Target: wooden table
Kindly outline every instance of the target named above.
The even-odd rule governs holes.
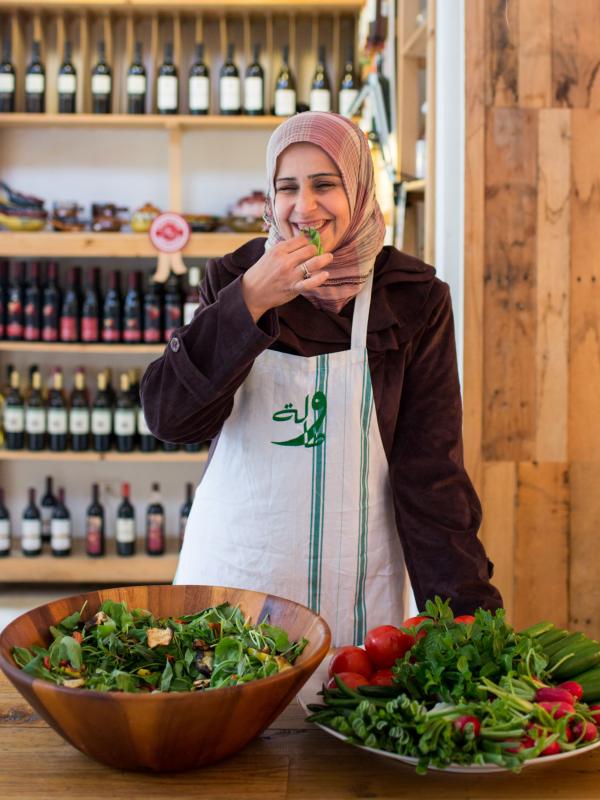
[[[600,798],[600,749],[563,763],[526,769],[520,774],[484,775],[476,777],[431,772],[422,778],[409,767],[366,754],[329,736],[305,723],[301,709],[294,701],[272,727],[237,756],[206,769],[177,774],[153,775],[116,771],[95,763],[69,745],[43,722],[0,672],[0,796],[5,800],[66,800],[79,797],[89,800],[112,798],[201,798],[205,800],[281,800],[305,798],[324,800],[343,798],[408,798],[420,800],[517,800],[521,798],[583,800]]]

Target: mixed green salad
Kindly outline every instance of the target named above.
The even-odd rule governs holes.
[[[268,623],[268,617],[254,625],[239,608],[225,603],[188,615],[158,618],[146,609],[128,609],[125,603],[106,600],[91,618],[84,620],[85,606],[50,628],[52,643],[47,647],[13,648],[13,657],[18,666],[31,675],[70,688],[85,688],[97,691],[152,692],[174,692],[195,691],[237,685],[276,674],[290,668],[307,643],[306,639],[292,642],[284,630]]]

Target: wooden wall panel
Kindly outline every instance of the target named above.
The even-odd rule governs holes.
[[[487,72],[486,105],[501,106],[516,106],[518,99],[518,81],[519,63],[518,40],[518,3],[501,0],[486,0],[486,52]]]
[[[600,529],[600,462],[594,463],[576,463],[571,466],[570,474],[571,490],[571,533],[570,584],[571,588],[570,609],[570,622],[575,629],[584,631],[598,638],[599,629],[598,618],[600,607],[600,581],[598,577],[598,533]]]
[[[518,51],[518,99],[520,107],[552,107],[551,15],[552,9],[552,0],[528,0],[518,5],[519,44]]]
[[[594,0],[552,0],[552,31],[553,93],[555,105],[576,108],[600,108],[600,75],[598,71],[598,43],[600,39],[600,4]],[[529,0],[520,0],[521,4]]]

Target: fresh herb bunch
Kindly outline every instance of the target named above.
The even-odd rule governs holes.
[[[304,233],[306,233],[310,239],[311,243],[317,248],[317,255],[323,255],[323,250],[319,231],[311,227],[304,230]]]
[[[179,617],[156,618],[146,609],[129,610],[125,603],[105,600],[93,618],[83,621],[85,607],[50,627],[53,640],[49,647],[13,648],[13,657],[18,666],[30,674],[70,688],[85,688],[102,691],[146,692],[193,691],[237,685],[276,674],[290,667],[307,644],[307,639],[292,643],[283,629],[270,625],[266,618],[254,626],[239,609],[226,603],[192,614]]]

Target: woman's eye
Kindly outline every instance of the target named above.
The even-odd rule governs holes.
[[[281,186],[276,190],[279,192],[288,192],[295,191],[296,187],[292,186]]]
[[[336,185],[332,183],[319,183],[321,184],[317,184],[317,188],[320,189],[325,189],[332,188]]]

